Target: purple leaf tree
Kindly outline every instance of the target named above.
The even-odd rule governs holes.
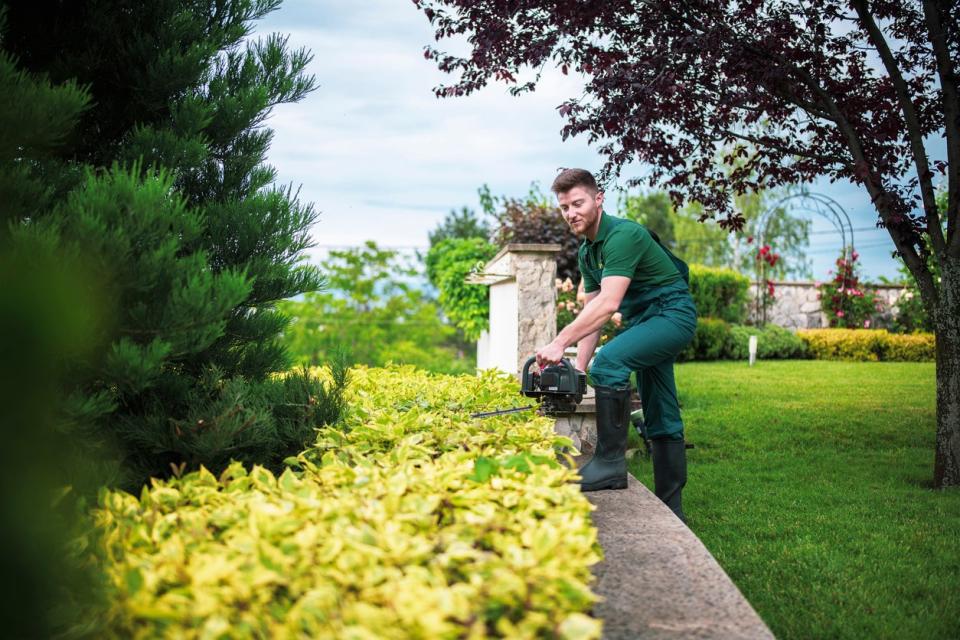
[[[465,37],[471,48],[462,58],[428,46],[424,55],[454,77],[452,84],[435,88],[438,97],[466,96],[492,81],[506,83],[514,94],[533,90],[547,65],[585,77],[584,93],[557,106],[566,121],[561,136],[585,135],[606,157],[602,178],[616,175],[627,163],[640,162],[653,167],[643,182],[667,189],[674,200],[695,199],[727,229],[739,229],[744,221],[730,208],[731,194],[812,181],[820,177],[851,181],[865,189],[899,256],[913,275],[937,333],[937,432],[934,482],[937,487],[960,485],[960,139],[960,0],[819,0],[605,0],[413,0],[434,27],[436,40]],[[946,158],[933,158],[924,143],[930,137],[946,138]],[[935,191],[939,183],[947,190],[946,207],[938,206]],[[931,266],[939,266],[941,281],[932,276]]]

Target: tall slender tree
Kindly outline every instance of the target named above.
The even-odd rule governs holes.
[[[444,71],[459,74],[455,84],[436,88],[438,96],[464,96],[495,80],[504,81],[517,93],[533,89],[545,64],[584,75],[585,93],[558,106],[567,121],[561,135],[586,135],[606,155],[608,175],[635,160],[652,166],[647,182],[666,187],[677,201],[690,196],[721,216],[722,225],[737,230],[743,222],[730,205],[730,194],[807,183],[821,176],[860,184],[876,209],[879,225],[887,229],[897,253],[908,266],[937,330],[937,431],[933,483],[939,488],[960,484],[960,73],[960,3],[956,0],[825,0],[814,3],[791,0],[617,0],[589,3],[572,0],[475,0],[414,0],[434,26],[437,40],[465,35],[471,46],[468,55],[457,57],[428,46],[425,55]],[[935,158],[924,142],[929,137],[946,139],[946,158]],[[947,207],[939,207],[934,194],[938,175],[946,182]],[[729,173],[715,162],[718,155],[729,164],[742,163]],[[940,281],[933,278],[933,264],[940,268]],[[737,142],[753,145],[753,155]]]

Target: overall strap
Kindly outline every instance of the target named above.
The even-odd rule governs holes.
[[[685,282],[689,285],[689,267],[686,262],[685,262],[673,254],[661,241],[658,235],[652,230],[648,229],[648,231],[651,236],[664,252],[669,256]]]

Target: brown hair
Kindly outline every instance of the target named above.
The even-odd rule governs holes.
[[[594,177],[589,171],[577,168],[571,168],[569,169],[564,169],[555,179],[552,184],[551,189],[555,195],[566,192],[578,186],[583,187],[590,191],[594,196],[599,190]]]

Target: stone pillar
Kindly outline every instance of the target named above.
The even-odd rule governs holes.
[[[482,272],[469,277],[468,282],[490,286],[490,328],[478,342],[478,368],[496,368],[518,376],[525,361],[534,354],[537,348],[552,341],[556,336],[556,254],[562,247],[556,244],[508,244],[485,266]]]
[[[472,275],[466,280],[471,283],[490,286],[489,330],[477,341],[477,369],[498,369],[518,376],[526,360],[535,354],[535,350],[556,338],[556,254],[562,246],[554,244],[508,244],[487,264],[481,273]],[[555,428],[558,434],[570,437],[576,448],[582,452],[592,452],[596,441],[596,426],[593,390],[588,387],[588,392],[574,415],[557,418]],[[566,356],[575,361],[575,350]]]

